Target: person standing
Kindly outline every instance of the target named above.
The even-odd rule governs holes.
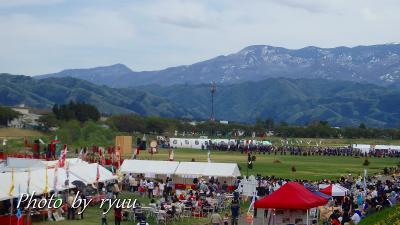
[[[69,196],[68,194],[67,200],[67,204],[68,208],[67,218],[68,220],[70,219],[74,220],[75,218],[75,209],[71,206],[73,206],[74,198],[74,193],[72,190]]]
[[[136,190],[135,185],[136,187],[136,180],[133,174],[130,174],[129,179],[130,190],[131,192],[135,192]]]
[[[120,225],[122,218],[122,208],[118,207],[115,207],[114,209],[115,225]]]
[[[154,186],[154,182],[150,180],[147,181],[148,199],[149,198],[153,198],[153,192]]]
[[[107,220],[107,213],[106,215],[107,210],[104,208],[101,214],[101,225],[108,225]]]
[[[232,199],[231,210],[231,225],[238,225],[238,220],[240,212],[240,207],[238,199],[234,199],[233,201]]]

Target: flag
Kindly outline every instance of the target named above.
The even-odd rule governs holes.
[[[16,216],[18,220],[17,224],[19,225],[20,224],[20,220],[22,216],[22,213],[20,208],[18,208],[17,211]],[[18,202],[20,202],[21,194],[21,188],[19,183],[18,188],[19,195],[17,203]]]
[[[9,196],[13,196],[14,188],[14,167],[12,170],[11,185],[10,184],[9,194],[8,192]]]
[[[106,161],[104,155],[101,155],[100,157],[101,161],[101,165],[103,165],[103,167],[106,163]]]
[[[209,149],[207,156],[208,156],[208,163],[211,163],[211,153]]]
[[[112,164],[111,169],[111,171],[114,175],[115,173],[114,166]]]
[[[17,224],[19,225],[20,224],[20,220],[22,217],[22,212],[20,208],[18,208],[17,211],[16,215],[17,219]]]
[[[45,145],[45,142],[41,139],[39,137],[39,142],[44,145]]]
[[[81,159],[83,159],[84,152],[83,154],[83,148],[80,149],[82,150],[80,150],[78,158]]]
[[[28,170],[28,174],[27,185],[27,189],[26,191],[29,195],[30,193],[30,186],[31,174],[31,170],[29,166]]]
[[[99,182],[100,177],[99,164],[97,164],[97,169],[96,178],[96,182]]]
[[[65,145],[65,147],[61,155],[60,156],[58,163],[59,167],[62,167],[60,168],[64,167],[67,153],[67,145]]]
[[[56,165],[54,171],[54,177],[53,182],[54,180],[53,187],[54,190],[57,194],[57,189],[58,175],[58,165]]]
[[[43,191],[46,195],[48,192],[48,168],[46,165],[45,176],[45,184],[44,191]]]
[[[69,164],[67,160],[66,165],[65,171],[66,173],[66,181],[65,179],[64,184],[68,189],[69,185]]]

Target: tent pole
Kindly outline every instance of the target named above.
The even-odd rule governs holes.
[[[262,224],[265,225],[264,220],[265,222],[265,215],[266,209],[264,209],[264,211],[262,219]]]
[[[309,225],[309,209],[307,209],[307,225]]]

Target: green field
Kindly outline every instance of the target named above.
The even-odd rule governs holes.
[[[308,179],[315,180],[336,178],[350,173],[356,175],[363,173],[364,168],[363,163],[365,158],[360,158],[340,156],[301,156],[257,154],[253,170],[248,170],[249,174],[274,175],[278,177],[294,179]],[[241,174],[247,175],[247,155],[236,152],[224,152],[212,151],[210,159],[214,162],[229,162],[238,163],[241,168]],[[196,161],[207,161],[207,151],[203,150],[183,149],[175,149],[175,161],[191,161],[192,157]],[[381,172],[384,167],[395,167],[400,161],[400,159],[394,158],[369,158],[370,165],[368,167],[369,174]],[[157,153],[152,156],[146,152],[141,152],[140,159],[168,160],[168,150],[162,149]],[[297,171],[294,174],[291,170],[294,165]],[[281,163],[274,163],[277,159]]]

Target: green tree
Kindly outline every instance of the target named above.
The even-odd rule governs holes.
[[[146,123],[144,118],[137,115],[132,114],[130,115],[119,115],[113,116],[108,119],[107,123],[113,127],[117,130],[121,132],[126,132],[130,133],[137,132],[142,132],[142,133],[146,131]]]
[[[15,111],[8,107],[0,106],[0,125],[7,126],[10,121],[22,115],[19,112]]]
[[[41,116],[38,121],[40,123],[43,130],[47,131],[52,127],[58,127],[59,125],[59,121],[57,119],[56,115],[53,113],[49,113],[49,114]]]

